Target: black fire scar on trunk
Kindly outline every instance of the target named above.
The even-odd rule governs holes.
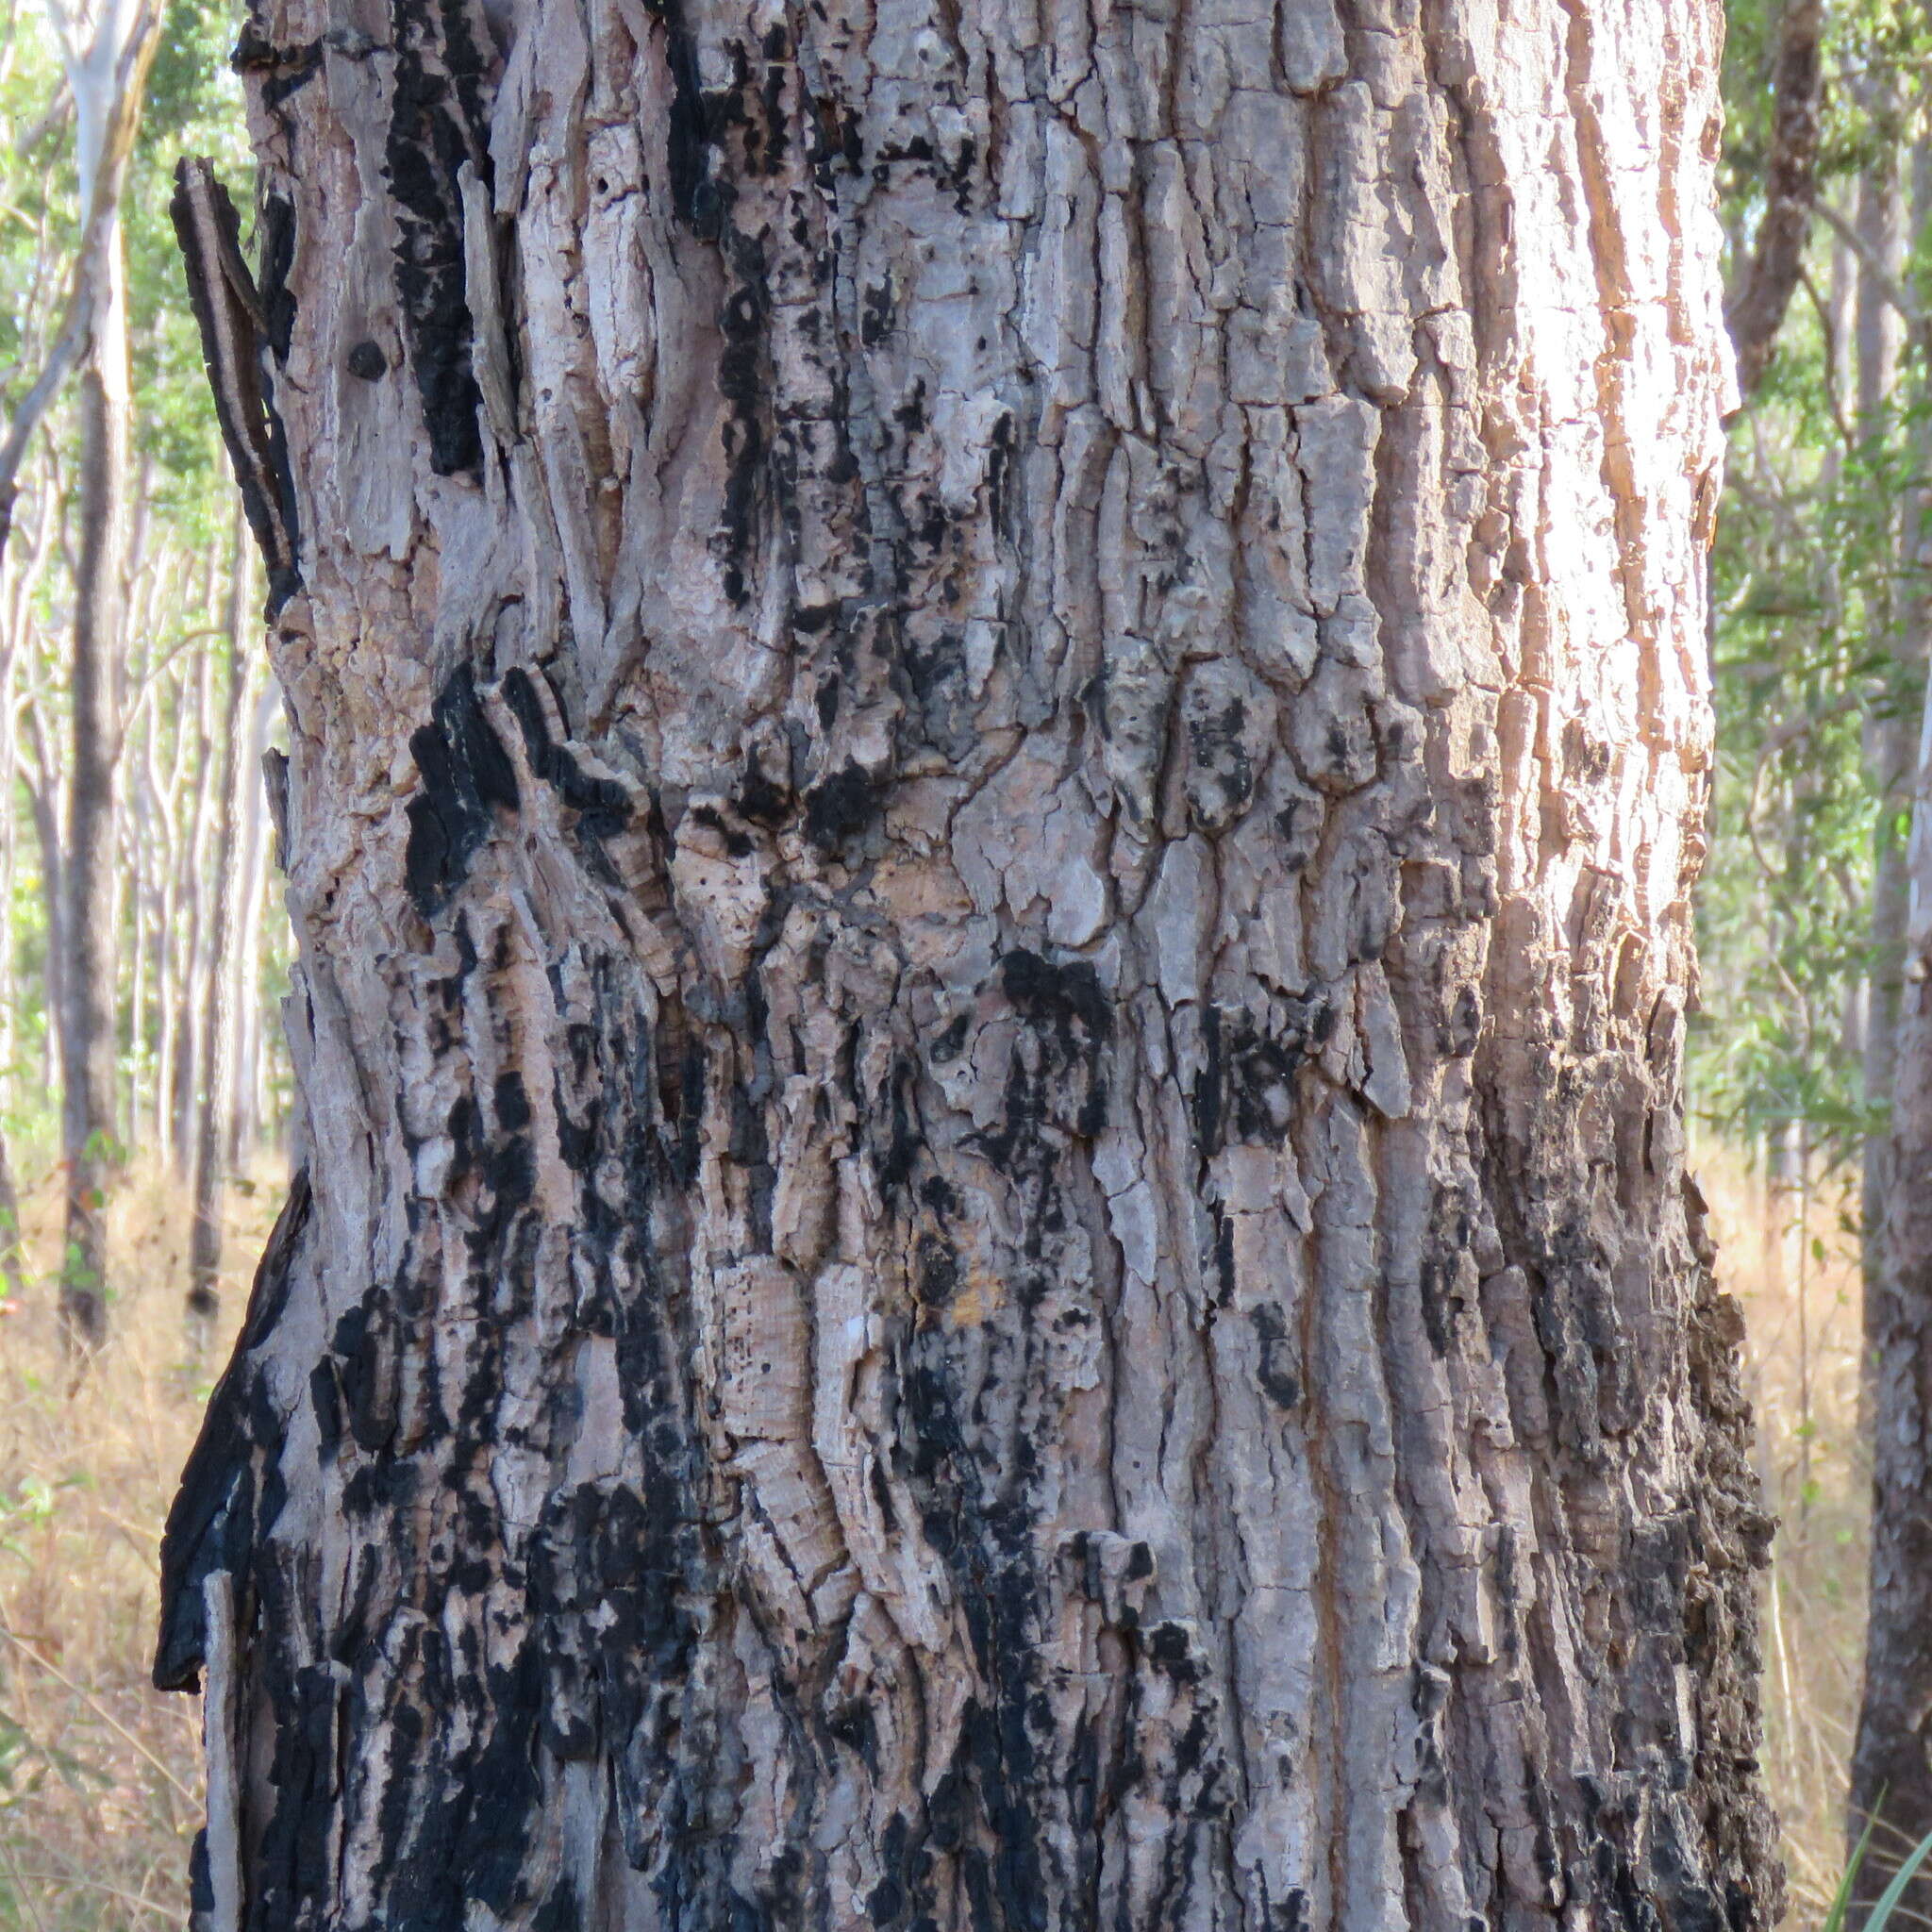
[[[152,1681],[161,1690],[196,1690],[206,1652],[202,1581],[216,1570],[246,1578],[255,1523],[257,1376],[250,1358],[276,1324],[286,1299],[291,1265],[310,1216],[311,1195],[306,1168],[298,1171],[258,1265],[234,1356],[209,1400],[200,1433],[167,1519],[160,1554],[161,1619]]]
[[[458,171],[466,160],[489,181],[486,90],[489,60],[460,0],[396,0],[393,9],[395,58],[393,106],[385,157],[397,215],[395,284],[435,471],[445,475],[478,467],[483,453],[477,417],[481,394],[472,371],[473,319],[467,301]]]
[[[432,722],[411,735],[410,747],[422,778],[422,790],[407,808],[409,828],[405,865],[407,887],[423,917],[429,918],[446,903],[491,829],[493,808],[516,810],[521,803],[514,769],[497,735],[480,707],[472,672],[464,665],[454,674],[432,707]]]

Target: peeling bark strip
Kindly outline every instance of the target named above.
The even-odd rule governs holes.
[[[302,954],[292,1014],[308,1169],[170,1530],[160,1682],[218,1672],[221,1826],[200,1866],[199,1924],[339,1932],[660,1932],[660,1928],[1752,1928],[1774,1921],[1781,1888],[1756,1771],[1754,1572],[1764,1547],[1725,1304],[1683,1168],[1679,1061],[1705,774],[1703,556],[1726,386],[1710,192],[1717,13],[1705,0],[1569,0],[1501,19],[1473,0],[1136,4],[519,0],[513,8],[262,0],[244,42],[268,242],[261,297],[304,534],[275,649],[292,716],[283,840]]]
[[[272,616],[300,584],[291,481],[279,421],[264,395],[261,365],[267,324],[252,276],[240,251],[238,213],[208,160],[183,158],[176,165],[176,190],[170,206],[218,419],[252,534],[265,562]]]

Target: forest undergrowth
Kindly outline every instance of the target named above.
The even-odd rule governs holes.
[[[99,1362],[73,1392],[52,1311],[58,1203],[44,1178],[24,1208],[33,1288],[0,1322],[0,1926],[17,1932],[122,1932],[185,1924],[188,1851],[201,1813],[196,1704],[148,1688],[158,1534],[176,1476],[246,1295],[247,1274],[279,1204],[279,1177],[269,1161],[253,1181],[228,1191],[222,1335],[208,1360],[189,1361],[181,1309],[188,1230],[186,1198],[171,1176],[147,1171],[119,1191],[111,1229],[118,1295],[112,1339]],[[1761,1467],[1772,1506],[1781,1518],[1765,1618],[1766,1770],[1784,1820],[1793,1903],[1787,1925],[1807,1932],[1821,1924],[1842,1861],[1842,1811],[1863,1626],[1866,1471],[1857,1451],[1858,1279],[1849,1201],[1838,1185],[1775,1190],[1722,1143],[1701,1146],[1697,1165],[1721,1243],[1721,1274],[1744,1303]]]
[[[206,1360],[190,1359],[183,1313],[189,1226],[186,1192],[170,1174],[145,1172],[117,1191],[110,1226],[114,1338],[76,1388],[56,1327],[53,1278],[59,1248],[58,1195],[47,1178],[24,1191],[29,1294],[0,1318],[0,1924],[25,1932],[134,1932],[186,1924],[188,1853],[202,1815],[197,1702],[149,1688],[159,1529],[208,1394],[241,1315],[250,1272],[279,1204],[280,1175],[271,1161],[257,1179],[227,1191],[221,1331]]]

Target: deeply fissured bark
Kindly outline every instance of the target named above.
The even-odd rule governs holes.
[[[517,1928],[1759,1926],[1780,1890],[1756,1764],[1754,1568],[1763,1550],[1734,1344],[1683,1167],[1679,1078],[1697,824],[1708,762],[1702,576],[1725,392],[1710,191],[1717,18],[1710,5],[1289,5],[731,7],[528,0],[499,18],[435,0],[339,17],[312,0],[270,0],[242,42],[262,177],[262,286],[224,309],[261,329],[275,420],[218,372],[264,525],[300,537],[275,646],[291,713],[285,841],[302,958],[291,1008],[307,1165],[170,1526],[159,1682],[208,1681],[210,1811],[196,1907],[208,1926]]]

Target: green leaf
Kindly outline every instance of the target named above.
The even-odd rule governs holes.
[[[1903,1899],[1911,1881],[1932,1852],[1932,1833],[1928,1833],[1901,1865],[1865,1922],[1865,1932],[1883,1932]]]

